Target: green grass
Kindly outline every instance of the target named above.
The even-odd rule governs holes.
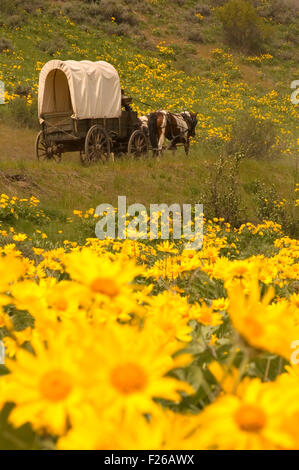
[[[104,59],[115,65],[120,75],[123,87],[133,96],[135,109],[143,114],[155,109],[164,108],[172,110],[192,109],[199,112],[198,138],[204,141],[222,144],[240,110],[245,109],[260,118],[267,118],[275,125],[287,151],[294,152],[298,130],[295,124],[299,114],[290,101],[290,83],[297,78],[298,49],[294,40],[290,39],[290,28],[295,34],[299,26],[299,18],[294,13],[291,25],[272,21],[269,25],[272,39],[265,50],[274,56],[271,60],[265,59],[255,62],[249,62],[246,52],[227,48],[223,40],[220,24],[213,10],[199,22],[194,14],[195,1],[175,2],[175,7],[170,10],[164,0],[153,2],[138,2],[128,9],[136,22],[135,26],[129,26],[126,36],[119,36],[107,32],[107,25],[111,26],[111,18],[106,18],[102,21],[90,13],[83,22],[83,18],[71,21],[65,13],[65,2],[60,2],[56,5],[43,2],[42,10],[37,9],[38,1],[32,3],[30,14],[22,12],[19,8],[26,8],[27,4],[15,9],[20,18],[20,25],[13,27],[4,20],[0,30],[0,35],[8,39],[13,45],[13,51],[0,53],[0,76],[4,81],[8,92],[12,94],[20,87],[31,87],[34,97],[37,90],[39,70],[44,63],[52,59],[96,60]],[[0,116],[6,122],[14,117],[16,124],[28,121],[33,126],[35,109],[27,113],[18,106],[10,111],[9,106],[0,108]],[[204,44],[193,44],[185,34],[191,27],[203,32],[208,38]],[[85,2],[76,2],[69,16],[76,18],[73,14]],[[281,51],[288,51],[288,57],[281,57]],[[118,0],[119,7],[125,8],[125,2]],[[215,55],[212,50],[221,48],[222,52]],[[206,1],[206,5],[214,6],[214,1]],[[51,44],[51,50],[45,49],[44,44]],[[161,42],[166,49],[157,48]],[[269,95],[274,89],[277,95]],[[9,4],[17,4],[15,0]]]
[[[187,158],[181,149],[174,158],[171,152],[166,152],[159,160],[152,157],[134,160],[126,156],[106,165],[98,165],[86,168],[80,165],[78,153],[65,154],[60,164],[53,162],[37,162],[34,153],[35,132],[31,130],[14,129],[0,124],[1,147],[0,152],[0,191],[11,196],[26,197],[35,196],[41,200],[41,206],[51,218],[51,223],[44,224],[44,229],[52,240],[61,240],[57,233],[62,228],[64,238],[77,239],[76,227],[66,222],[66,217],[71,217],[74,209],[85,210],[103,203],[109,203],[117,207],[117,197],[124,194],[127,198],[127,204],[138,202],[148,207],[152,203],[204,203],[207,196],[207,181],[210,175],[210,166],[217,158],[217,152],[208,151],[205,146],[195,145]],[[258,179],[268,186],[274,184],[280,198],[291,199],[294,183],[294,162],[284,157],[273,161],[243,160],[240,167],[240,183],[244,215],[248,221],[258,222],[254,192],[250,191],[250,184]],[[18,221],[17,230],[28,233],[34,229],[28,221]]]

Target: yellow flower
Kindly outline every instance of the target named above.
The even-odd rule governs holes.
[[[221,324],[222,322],[222,315],[218,313],[214,312],[213,308],[205,304],[201,305],[197,303],[196,303],[191,306],[190,314],[190,318],[196,320],[200,323],[206,326],[216,326]]]
[[[119,325],[115,323],[107,325],[102,331],[97,331],[93,338],[94,346],[98,345],[93,355],[93,361],[86,365],[85,373],[90,374],[97,386],[90,391],[92,401],[107,413],[113,415],[120,413],[134,413],[138,411],[142,413],[154,412],[156,408],[153,398],[163,398],[177,402],[181,400],[179,390],[192,394],[192,388],[186,383],[165,375],[172,369],[183,365],[190,360],[189,356],[178,356],[175,360],[151,337],[150,330],[146,328],[140,331],[132,327]],[[84,344],[84,328],[82,334],[82,341]],[[95,364],[101,364],[101,367],[95,368]],[[90,345],[91,338],[85,339]]]
[[[16,360],[7,359],[6,364],[10,371],[5,383],[3,393],[6,400],[17,404],[10,415],[11,422],[17,427],[29,421],[35,429],[45,429],[55,434],[60,434],[65,431],[69,414],[80,402],[79,382],[80,372],[75,364],[73,351],[69,350],[65,334],[47,336],[47,345],[36,334],[32,340],[35,355],[23,349],[16,350]]]
[[[159,244],[157,244],[156,249],[159,251],[167,253],[174,253],[174,254],[178,253],[178,249],[176,248],[175,247],[174,243],[172,243],[167,240]]]
[[[120,260],[111,261],[108,257],[98,256],[96,252],[89,248],[84,248],[80,251],[71,253],[65,257],[66,269],[74,280],[88,288],[87,296],[94,302],[92,314],[100,322],[106,321],[109,317],[118,318],[122,320],[129,320],[131,314],[138,313],[141,309],[133,295],[134,289],[133,281],[136,276],[142,272],[141,268],[136,266],[132,261],[118,259]]]
[[[197,435],[193,439],[197,444],[199,449],[242,450],[261,450],[294,449],[297,445],[292,426],[287,428],[286,424],[292,419],[292,410],[289,406],[288,399],[288,390],[282,388],[276,384],[262,384],[257,378],[248,383],[241,396],[229,394],[222,396],[204,410],[199,417],[199,429]]]
[[[158,449],[161,442],[161,431],[158,427],[154,427],[151,421],[139,413],[129,417],[120,415],[108,418],[103,414],[98,412],[90,406],[86,406],[79,409],[79,412],[74,415],[72,419],[72,429],[64,436],[59,439],[57,448],[63,450],[135,450]],[[131,425],[134,421],[134,426]]]
[[[121,262],[112,262],[107,258],[97,256],[97,253],[89,248],[83,248],[81,251],[72,253],[66,256],[65,261],[67,271],[68,271],[73,279],[89,287],[90,290],[93,295],[100,295],[111,300],[118,296],[127,285],[134,280],[135,276],[141,272],[140,268],[138,268],[132,263],[128,263],[124,266]]]
[[[147,312],[146,325],[156,339],[157,343],[161,343],[161,347],[173,347],[177,340],[184,342],[188,342],[192,339],[191,335],[192,327],[188,325],[189,319],[189,313],[191,306],[186,299],[178,295],[168,291],[166,291],[156,296],[153,296],[148,299],[149,305]]]
[[[26,265],[23,260],[17,257],[12,254],[5,256],[0,256],[0,292],[3,292],[7,290],[9,285],[17,281],[21,277],[25,275],[27,269]]]
[[[291,310],[288,303],[270,303],[274,295],[274,291],[270,288],[262,299],[261,296],[257,275],[252,277],[245,292],[241,282],[235,282],[233,286],[228,287],[228,292],[230,303],[228,309],[233,325],[236,329],[248,343],[256,348],[268,351],[283,356],[289,361],[291,350],[291,343],[299,337],[299,330],[295,323]]]

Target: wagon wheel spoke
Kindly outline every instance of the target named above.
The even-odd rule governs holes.
[[[131,135],[128,146],[128,153],[134,158],[140,157],[144,155],[147,155],[148,151],[148,143],[147,138],[143,132],[139,130],[137,130]]]
[[[97,125],[91,127],[88,132],[86,137],[85,146],[86,162],[90,164],[94,162],[99,162],[97,161],[106,162],[110,159],[110,143],[109,136],[106,131],[106,130]]]
[[[35,147],[37,159],[41,161],[50,160],[52,159],[58,163],[61,161],[61,156],[62,152],[61,151],[57,151],[57,149],[52,147],[49,147],[43,139],[43,133],[41,130],[38,135],[37,135]]]
[[[36,156],[38,160],[47,160],[51,158],[50,153],[49,155],[48,147],[44,141],[43,139],[43,135],[42,131],[38,133],[36,140]]]
[[[53,152],[52,157],[57,163],[60,163],[62,158],[61,152]]]

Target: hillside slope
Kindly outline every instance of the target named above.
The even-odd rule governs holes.
[[[30,105],[37,92],[39,70],[46,61],[54,58],[79,60],[86,59],[95,60],[104,59],[115,65],[120,74],[123,85],[135,99],[135,109],[142,114],[154,109],[165,108],[172,110],[192,109],[199,112],[198,138],[213,142],[222,143],[229,138],[231,126],[241,109],[246,109],[259,118],[271,120],[278,129],[278,138],[287,139],[287,149],[294,148],[294,141],[289,134],[297,129],[298,114],[290,101],[290,83],[297,78],[298,49],[296,45],[296,33],[299,23],[295,13],[290,24],[270,24],[273,41],[264,46],[268,52],[257,56],[228,49],[223,42],[220,24],[212,5],[220,2],[210,1],[210,6],[200,7],[200,2],[188,1],[174,1],[172,9],[168,8],[164,0],[135,2],[133,8],[130,2],[41,2],[37,0],[30,2],[8,1],[1,2],[0,11],[2,22],[0,37],[8,42],[0,54],[0,75],[6,86],[8,101],[21,94],[29,94],[28,101]],[[195,31],[203,36],[203,44],[189,40],[190,31]]]

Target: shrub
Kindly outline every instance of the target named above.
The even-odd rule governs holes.
[[[119,24],[115,23],[107,23],[103,25],[104,30],[108,35],[125,36],[129,37],[131,36],[133,32],[132,27],[124,23]]]
[[[78,24],[80,24],[84,23],[87,19],[84,10],[85,5],[80,4],[80,2],[76,1],[72,2],[68,2],[64,4],[62,10],[64,15],[68,16],[71,20]]]
[[[252,158],[261,159],[274,158],[279,153],[280,149],[274,148],[275,140],[277,134],[273,123],[267,120],[263,120],[261,121],[252,116],[247,112],[243,112],[232,128],[231,136],[231,140],[225,144],[225,153],[229,155],[237,153],[242,153],[245,158]]]
[[[38,100],[34,99],[31,105],[28,105],[26,99],[22,96],[18,97],[0,108],[0,119],[19,127],[27,127],[35,129],[39,128],[38,127],[37,110],[37,101]]]
[[[45,52],[51,56],[55,55],[56,52],[61,49],[65,48],[66,44],[64,38],[58,36],[54,39],[50,40],[44,40],[39,43],[39,48],[44,52]]]
[[[31,14],[39,8],[44,10],[48,6],[48,2],[44,0],[1,0],[0,7],[0,12],[10,16],[14,15],[18,13],[21,14],[25,11],[27,13]]]
[[[272,0],[267,2],[260,0],[254,0],[254,4],[256,8],[258,13],[263,17],[269,18],[277,23],[282,23],[286,24],[293,23],[294,17],[299,11],[299,6],[297,0]]]
[[[193,12],[194,10],[194,14],[198,14],[198,13],[202,15],[203,16],[209,16],[211,14],[211,10],[209,6],[204,4],[198,4],[194,7]]]
[[[23,85],[19,85],[15,88],[14,92],[16,95],[23,96],[28,96],[32,91],[32,90],[30,86]]]
[[[250,192],[254,195],[255,203],[256,201],[257,214],[260,220],[270,220],[279,224],[282,225],[283,231],[290,236],[298,238],[299,232],[299,228],[298,207],[296,207],[296,202],[292,198],[285,199],[281,199],[274,185],[267,185],[263,182],[257,179],[251,183]]]
[[[244,0],[230,0],[224,6],[217,9],[217,14],[222,24],[224,33],[225,39],[231,46],[235,46],[250,51],[257,51],[262,49],[262,44],[266,36],[266,32],[264,23],[257,13],[255,9],[251,4]]]
[[[13,16],[9,16],[5,21],[6,26],[13,28],[23,25],[26,23],[26,18],[25,20],[24,16],[18,15],[11,15]]]
[[[229,157],[226,157],[222,154],[215,163],[209,164],[209,177],[205,186],[205,193],[204,202],[208,217],[213,217],[222,218],[234,226],[238,225],[242,219],[241,201],[239,175],[239,165],[241,160],[241,156],[237,154]]]
[[[10,40],[7,39],[3,37],[1,38],[0,39],[0,52],[3,52],[5,50],[13,50],[13,46]]]
[[[122,6],[121,4],[115,1],[107,0],[102,0],[101,6],[102,10],[102,14],[105,19],[110,20],[114,16],[116,23],[126,23],[132,26],[136,25],[138,22],[137,16],[133,13],[129,7]]]
[[[196,43],[203,43],[205,42],[205,38],[202,32],[197,28],[191,28],[189,32],[188,33],[188,40],[189,40]]]

